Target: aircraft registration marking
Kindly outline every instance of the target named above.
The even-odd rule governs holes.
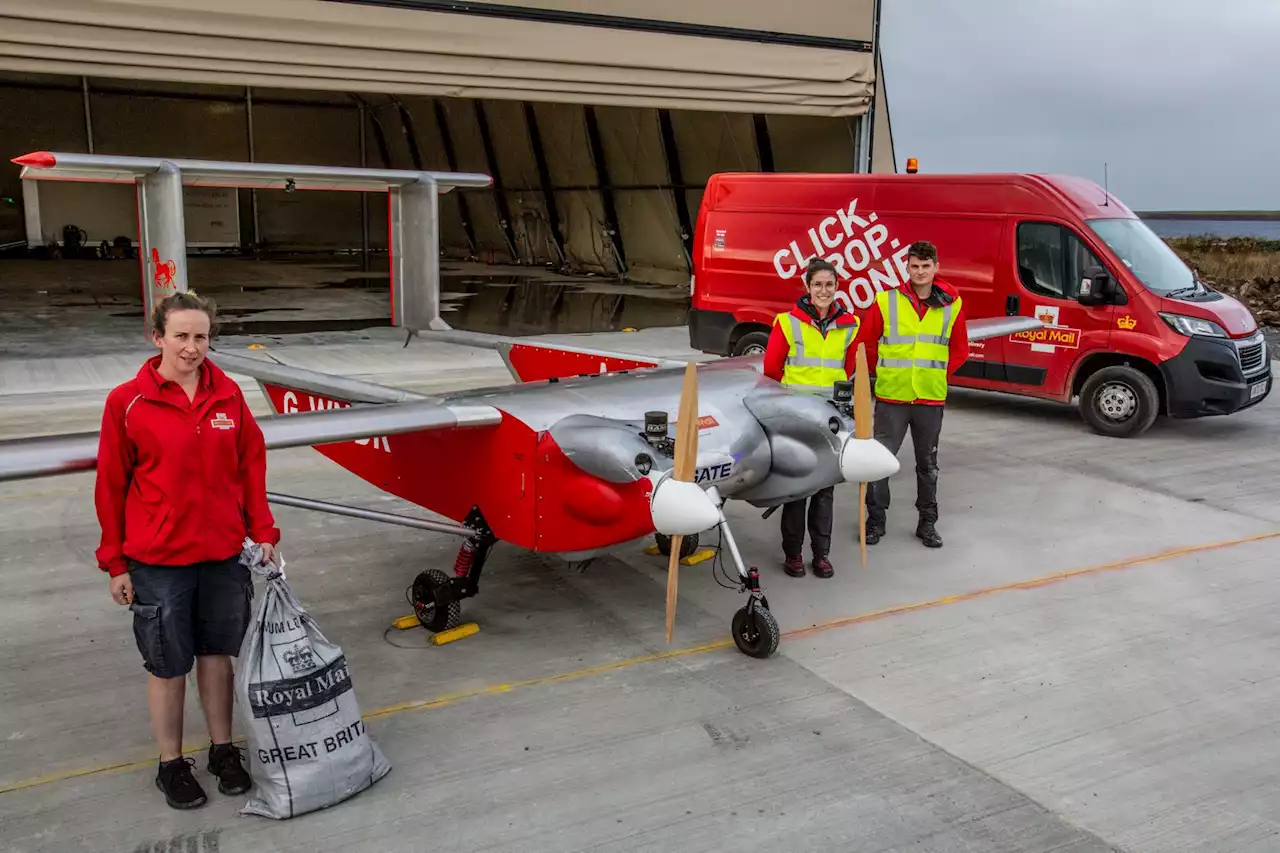
[[[306,395],[308,411],[318,411],[350,408],[352,404],[342,401],[338,401],[316,396]],[[354,443],[361,446],[371,446],[375,450],[391,453],[388,436],[378,436],[373,438],[353,439]],[[286,390],[283,395],[282,404],[282,414],[294,414],[302,410],[296,393],[290,390]]]

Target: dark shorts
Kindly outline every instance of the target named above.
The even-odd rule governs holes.
[[[187,566],[153,566],[129,560],[129,569],[135,600],[130,604],[135,637],[147,671],[160,678],[184,677],[191,670],[196,656],[211,655],[237,656],[251,617],[252,575],[237,557]]]

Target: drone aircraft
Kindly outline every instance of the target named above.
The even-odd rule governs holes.
[[[698,535],[716,530],[748,601],[732,618],[733,641],[744,654],[767,658],[778,648],[780,633],[754,567],[745,565],[723,510],[730,498],[768,511],[841,482],[865,484],[897,473],[899,462],[871,433],[871,385],[862,351],[854,381],[834,383],[830,399],[792,390],[762,374],[760,355],[689,362],[453,330],[439,316],[437,195],[455,187],[488,186],[489,176],[479,175],[37,152],[17,159],[25,179],[113,181],[138,185],[145,317],[157,298],[187,287],[180,187],[193,184],[265,188],[387,191],[390,195],[392,322],[413,337],[497,350],[515,380],[514,384],[432,396],[210,348],[209,358],[226,371],[255,378],[274,413],[260,422],[269,449],[308,445],[369,484],[444,518],[425,519],[269,492],[272,503],[457,535],[463,540],[451,571],[431,567],[415,577],[411,595],[419,623],[436,633],[460,624],[462,599],[478,595],[481,573],[497,541],[579,562],[655,535],[668,560],[666,639],[672,639],[680,559],[695,549]],[[97,433],[0,441],[0,481],[90,470],[96,463]],[[969,321],[970,339],[998,337],[1041,325],[1035,318],[1009,317]]]

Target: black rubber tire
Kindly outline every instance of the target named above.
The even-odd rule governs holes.
[[[1079,407],[1082,418],[1096,433],[1110,437],[1127,438],[1139,436],[1150,427],[1159,413],[1159,392],[1151,378],[1136,368],[1126,365],[1114,365],[1102,368],[1089,376],[1081,389]],[[1126,397],[1134,409],[1119,420],[1108,413],[1107,408],[1124,402]]]
[[[450,585],[450,577],[440,570],[430,570],[420,573],[415,579],[412,590],[415,614],[422,625],[433,633],[437,633],[457,627],[461,621],[461,603],[455,600],[442,610],[435,605],[433,592],[437,587]]]
[[[738,649],[746,655],[757,658],[768,658],[776,652],[780,641],[780,631],[776,620],[767,608],[757,606],[753,615],[749,615],[748,609],[745,605],[735,613],[732,622],[733,639]]]
[[[682,538],[680,555],[681,559],[687,558],[697,551],[699,543],[699,534],[694,534]],[[655,541],[660,553],[664,556],[670,556],[671,550],[671,538],[662,534],[655,534]]]
[[[732,356],[739,356],[747,354],[749,349],[758,349],[758,354],[763,354],[767,346],[769,338],[769,332],[765,331],[753,331],[743,336],[733,347]]]

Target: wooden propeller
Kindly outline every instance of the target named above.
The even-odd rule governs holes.
[[[672,476],[677,481],[692,482],[696,463],[698,436],[698,400],[696,366],[693,362],[687,364],[680,400],[674,448],[674,462]],[[676,608],[679,564],[683,536],[674,534],[671,538],[666,603],[666,640],[669,645],[672,639]]]
[[[854,379],[854,403],[855,439],[868,439],[873,437],[872,393],[864,343],[859,343],[856,355],[856,371]],[[866,500],[868,484],[864,482],[859,484],[859,527],[861,562],[864,569],[867,564],[866,519]]]

